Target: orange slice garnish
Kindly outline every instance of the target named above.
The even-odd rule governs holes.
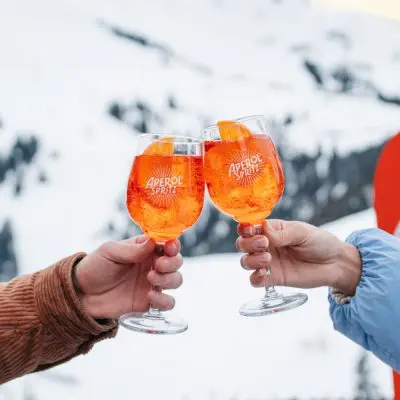
[[[166,137],[156,141],[147,147],[143,153],[143,155],[151,155],[168,156],[172,156],[174,153],[174,140],[176,140],[172,137]]]
[[[225,141],[231,141],[242,140],[248,137],[252,137],[252,132],[243,124],[236,122],[232,120],[224,120],[216,123],[219,129],[221,139]]]

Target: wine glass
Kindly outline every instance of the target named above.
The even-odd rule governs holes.
[[[144,233],[157,242],[156,251],[158,255],[163,255],[163,246],[167,241],[178,238],[185,230],[195,224],[202,210],[205,190],[203,164],[203,146],[202,141],[186,137],[155,134],[144,134],[139,137],[139,143],[137,155],[134,160],[127,187],[127,208],[132,219],[140,226]],[[183,320],[167,316],[157,309],[151,307],[147,313],[130,313],[122,316],[119,320],[120,324],[126,328],[135,331],[156,334],[174,334],[183,332],[187,330],[188,324]],[[157,286],[154,290],[161,290]]]
[[[241,223],[253,225],[256,234],[262,234],[262,221],[269,216],[283,194],[285,182],[281,162],[276,148],[270,136],[265,129],[262,116],[257,115],[238,119],[231,121],[222,121],[203,130],[203,136],[205,147],[205,178],[209,194],[215,206],[221,211]],[[245,304],[240,308],[240,314],[246,316],[262,316],[298,307],[306,302],[308,298],[306,294],[300,293],[289,295],[283,295],[277,292],[273,286],[268,283],[271,273],[270,267],[266,273],[265,288],[265,293],[263,297]]]

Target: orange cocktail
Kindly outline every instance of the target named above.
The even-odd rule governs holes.
[[[201,156],[171,155],[141,155],[136,157],[129,180],[127,192],[127,207],[132,218],[148,236],[158,242],[162,242],[178,238],[186,229],[194,224],[200,215],[203,205],[204,189],[203,161]]]
[[[208,191],[215,205],[222,211],[242,223],[258,224],[271,213],[273,208],[279,200],[284,190],[284,178],[281,166],[277,159],[277,151],[269,136],[261,136],[253,135],[243,139],[232,141],[213,141],[209,140],[205,141],[205,174]]]

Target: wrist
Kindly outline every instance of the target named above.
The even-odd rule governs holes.
[[[83,303],[83,301],[84,293],[79,282],[79,280],[77,274],[77,268],[78,264],[75,264],[72,269],[72,282],[74,291],[81,304]]]
[[[353,296],[359,283],[361,278],[362,264],[360,255],[356,247],[352,245],[347,243],[343,243],[338,255],[337,266],[337,274],[336,279],[333,285],[335,289],[342,293],[346,296]]]
[[[80,284],[79,279],[78,268],[78,264],[75,264],[72,270],[72,281],[74,290],[77,297],[82,308],[86,311],[88,315],[94,319],[100,324],[105,325],[103,324],[107,324],[111,321],[107,318],[102,318],[97,316],[93,313],[88,305],[87,296],[83,290]]]

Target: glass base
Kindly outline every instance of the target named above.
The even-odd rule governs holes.
[[[119,320],[119,324],[128,329],[137,332],[152,334],[176,334],[184,332],[188,329],[188,324],[183,320],[173,318],[169,318],[158,312],[151,313],[147,312],[145,313],[131,313],[121,316]]]
[[[286,295],[286,296],[277,294],[273,296],[266,296],[263,298],[252,301],[245,304],[241,307],[239,311],[241,315],[250,317],[255,316],[263,316],[273,314],[284,311],[288,310],[293,309],[304,304],[308,300],[308,296],[303,293],[298,293],[291,295]]]

